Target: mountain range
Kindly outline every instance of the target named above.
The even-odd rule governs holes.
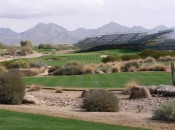
[[[158,26],[152,29],[147,29],[141,26],[135,26],[131,27],[123,26],[119,24],[114,22],[109,22],[111,23],[106,24],[103,26],[96,29],[91,29],[79,28],[73,31],[70,31],[66,29],[65,28],[53,23],[46,24],[44,23],[39,23],[35,26],[23,32],[19,33],[15,32],[8,28],[0,28],[0,42],[7,44],[15,45],[19,45],[19,42],[22,40],[28,40],[32,41],[34,45],[37,45],[41,43],[63,44],[70,44],[75,43],[87,37],[97,36],[101,35],[118,33],[135,32],[140,32],[155,33],[159,31],[169,29],[169,28],[163,25]],[[175,27],[171,27],[174,28],[175,28]]]

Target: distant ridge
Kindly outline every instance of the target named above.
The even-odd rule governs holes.
[[[21,33],[19,33],[15,32],[8,28],[0,28],[0,42],[7,44],[17,45],[22,40],[29,40],[33,42],[35,46],[41,43],[64,44],[70,44],[75,43],[84,38],[88,37],[101,35],[108,34],[118,33],[135,32],[143,32],[154,33],[163,30],[169,29],[169,28],[163,25],[160,25],[152,29],[147,29],[141,26],[134,26],[130,28],[130,27],[120,25],[120,24],[113,22],[109,22],[111,23],[106,24],[103,26],[96,29],[91,29],[79,28],[73,31],[70,31],[56,24],[52,23],[44,24],[46,23],[39,23],[33,27]]]

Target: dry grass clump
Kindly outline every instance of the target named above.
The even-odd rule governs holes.
[[[86,74],[95,74],[95,69],[96,71],[95,67],[94,67],[90,65],[85,65],[83,68],[83,72]]]
[[[139,61],[137,60],[131,60],[133,61],[129,61],[123,64],[121,68],[122,71],[127,72],[129,71],[129,67],[130,69],[133,65],[135,68],[139,68]]]
[[[36,84],[32,84],[28,90],[26,91],[30,92],[35,91],[40,91],[42,87],[41,86]]]
[[[148,71],[149,67],[148,65],[143,65],[137,70],[142,71]]]
[[[167,56],[163,56],[165,57],[161,57],[157,60],[163,62],[171,61],[175,61],[175,57]]]
[[[57,88],[55,93],[63,93],[65,91],[61,88]]]
[[[0,65],[0,74],[3,73],[7,72],[7,71],[5,67]]]
[[[131,66],[128,70],[128,72],[136,72],[137,70],[138,69],[134,66]]]
[[[160,64],[155,64],[153,65],[148,68],[148,71],[166,71],[167,69],[168,68],[164,65]]]
[[[139,86],[139,83],[134,79],[132,80],[126,84],[126,88],[125,89],[122,93],[123,94],[130,94],[130,90],[135,87]]]
[[[148,57],[144,59],[144,63],[152,62],[156,62],[156,59],[152,57]]]
[[[112,66],[111,72],[115,73],[116,72],[120,72],[121,70],[121,65],[119,64],[114,64],[116,65]]]

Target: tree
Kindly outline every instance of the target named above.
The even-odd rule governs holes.
[[[23,41],[24,40],[20,41],[21,47],[26,46],[33,48],[32,47],[32,42],[27,40]]]
[[[32,54],[33,52],[32,48],[29,46],[23,46],[22,48],[21,46],[21,51],[23,55]]]

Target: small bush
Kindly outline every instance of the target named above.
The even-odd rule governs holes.
[[[144,59],[145,64],[146,63],[151,62],[156,62],[155,58],[152,57],[148,57]]]
[[[79,75],[83,74],[83,70],[82,67],[76,66],[65,66],[67,67],[63,67],[59,69],[58,69],[55,71],[51,73],[48,74],[50,75]]]
[[[150,57],[154,57],[155,59],[155,54],[156,56],[159,52],[160,54],[160,51],[154,50],[144,50],[138,55],[142,58]]]
[[[135,80],[133,78],[133,80],[127,83],[126,86],[125,90],[122,91],[123,94],[130,94],[130,90],[135,87],[139,86],[139,83]]]
[[[68,62],[66,66],[80,66],[82,63],[79,61],[70,61],[69,64]]]
[[[123,67],[122,66],[122,71],[127,72],[130,70],[128,69],[132,67],[139,68],[139,62],[137,61],[130,61],[126,63],[125,63]]]
[[[116,72],[120,72],[121,67],[120,64],[114,64],[116,65],[112,66],[111,72],[116,73]]]
[[[175,61],[175,57],[167,56],[163,57],[161,57],[157,60],[163,62],[171,61]]]
[[[61,66],[52,66],[54,67],[50,67],[48,70],[48,73],[51,73],[63,67]]]
[[[37,71],[29,70],[19,70],[20,74],[23,76],[35,76],[39,74]]]
[[[113,55],[109,56],[102,58],[102,62],[104,63],[111,62],[120,61],[121,60],[120,56],[116,55]]]
[[[23,100],[25,90],[25,86],[24,85],[21,77],[19,73],[18,72],[18,71],[11,70],[8,72],[4,73],[0,75],[0,103],[5,104],[21,104]]]
[[[153,119],[167,121],[175,121],[175,103],[173,102],[168,102],[167,104],[163,104],[154,111],[153,115]]]
[[[123,61],[136,60],[140,58],[140,56],[138,55],[122,55],[121,58],[122,62]]]
[[[149,66],[147,65],[143,65],[137,70],[142,71],[148,71],[149,70]]]
[[[6,68],[0,65],[0,74],[3,73],[7,72]]]
[[[41,90],[41,86],[39,85],[35,85],[37,84],[33,85],[35,84],[31,85],[29,89],[28,88],[28,92],[36,91],[40,91]]]
[[[90,94],[87,98],[86,97],[83,101],[82,109],[83,108],[86,110],[90,112],[115,112],[119,110],[118,102],[118,98],[112,93],[104,90],[98,90],[92,93],[90,93]]]
[[[95,67],[93,67],[89,65],[85,65],[83,69],[83,72],[86,74],[95,74]]]
[[[27,61],[19,59],[20,60],[16,60],[12,61],[11,65],[10,63],[10,68],[23,68],[24,69],[29,68],[29,63]]]
[[[128,72],[136,72],[137,70],[138,69],[134,66],[131,66],[128,70]]]
[[[148,68],[148,71],[166,71],[167,69],[165,65],[160,64],[156,64],[151,66]]]
[[[13,60],[9,61],[6,61],[0,62],[0,65],[8,69],[9,69],[11,64],[13,61]]]
[[[30,63],[30,67],[33,68],[40,68],[45,67],[46,69],[47,65],[44,61],[38,60],[36,61],[31,61]]]
[[[133,99],[146,98],[151,98],[151,95],[149,90],[144,87],[142,87],[136,86],[138,87],[134,87],[130,89],[130,97],[128,98]]]

